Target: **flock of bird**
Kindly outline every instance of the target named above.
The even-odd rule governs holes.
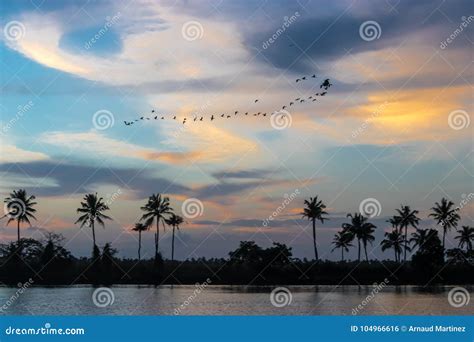
[[[282,106],[280,110],[271,112],[270,115],[277,113],[282,110],[286,110],[286,109],[299,103],[309,102],[313,102],[317,101],[317,97],[321,97],[326,95],[328,90],[332,85],[330,82],[330,79],[326,79],[320,84],[319,88],[323,90],[307,97],[299,97],[292,100],[288,103]],[[223,114],[213,114],[209,117],[211,122],[219,118],[225,118],[229,119],[238,115],[249,116],[253,116],[257,117],[260,116],[265,117],[269,114],[266,112],[262,112],[250,113],[248,112],[242,113],[236,110],[231,114],[221,113]],[[163,120],[167,119],[178,120],[178,117],[175,115],[166,117],[161,115],[156,115],[155,110],[151,110],[151,116],[142,116],[131,121],[124,121],[124,124],[127,126],[133,125],[135,123],[144,120]],[[311,78],[315,78],[318,77],[314,74],[310,76],[304,76],[295,80],[296,84]],[[205,116],[197,116],[195,115],[192,119],[193,122],[202,121],[204,120]],[[188,118],[184,116],[182,124],[186,124],[188,122]],[[260,100],[255,98],[254,103],[258,103]]]

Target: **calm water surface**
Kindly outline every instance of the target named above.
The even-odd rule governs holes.
[[[466,287],[471,298],[470,303],[459,308],[452,307],[448,301],[448,292],[453,287],[447,286],[428,290],[413,286],[388,286],[372,297],[374,286],[291,286],[287,287],[291,293],[291,303],[283,307],[275,307],[270,300],[271,287],[215,286],[210,284],[198,294],[194,285],[188,286],[115,286],[111,287],[114,299],[113,303],[105,307],[97,307],[92,299],[95,288],[88,286],[62,287],[30,287],[15,299],[13,299],[18,288],[0,287],[0,305],[7,304],[0,314],[19,315],[173,315],[178,313],[182,315],[351,315],[358,304],[366,303],[358,313],[364,315],[474,315],[474,288],[470,286]],[[102,299],[109,300],[105,295]]]

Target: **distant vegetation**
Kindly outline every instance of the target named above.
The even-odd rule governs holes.
[[[141,208],[143,215],[131,230],[138,233],[138,259],[122,259],[117,257],[117,251],[108,242],[100,249],[96,243],[95,234],[96,223],[102,226],[111,218],[104,213],[110,209],[98,194],[86,194],[77,211],[79,215],[76,223],[91,229],[93,246],[90,258],[75,258],[63,245],[64,238],[59,234],[50,233],[41,241],[21,237],[21,224],[35,220],[35,196],[27,196],[26,190],[16,190],[5,201],[7,223],[16,222],[18,241],[0,245],[0,281],[7,284],[16,284],[32,277],[35,284],[62,284],[67,285],[87,283],[98,284],[193,284],[211,278],[214,284],[371,284],[387,278],[391,284],[416,284],[431,285],[439,283],[455,284],[474,283],[474,227],[465,226],[457,230],[460,217],[453,202],[443,199],[432,208],[430,214],[444,230],[441,240],[436,229],[419,229],[418,211],[402,205],[388,221],[392,228],[380,243],[382,251],[393,250],[394,260],[370,260],[366,248],[375,242],[373,232],[378,228],[361,213],[347,214],[348,221],[335,236],[333,242],[334,250],[341,250],[341,262],[319,261],[317,247],[316,220],[322,224],[329,219],[325,204],[316,197],[305,200],[302,215],[312,222],[313,243],[315,260],[293,258],[291,247],[275,242],[268,248],[262,248],[252,241],[241,241],[237,249],[229,253],[227,258],[174,260],[174,233],[185,222],[170,206],[169,198],[154,193]],[[160,224],[171,226],[173,234],[171,260],[164,260],[159,250]],[[141,249],[142,233],[154,228],[155,255],[152,260],[141,260]],[[458,248],[445,250],[445,234],[452,229],[457,231]],[[358,261],[346,261],[343,254],[356,246],[358,253]],[[411,260],[407,260],[406,251],[413,251]],[[408,236],[408,227],[415,227],[415,232]],[[366,260],[361,260],[362,251]]]

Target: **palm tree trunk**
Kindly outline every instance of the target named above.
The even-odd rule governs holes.
[[[141,231],[139,231],[139,236],[138,245],[139,243],[138,252],[138,259],[140,262],[141,258]]]
[[[446,226],[444,226],[443,229],[443,243],[442,245],[444,251],[445,248],[445,242],[446,230]]]
[[[395,257],[395,261],[398,262],[397,257],[397,251],[398,250],[394,249]]]
[[[406,262],[407,246],[408,248],[407,243],[407,227],[409,226],[405,226],[405,234],[404,249],[404,262]]]
[[[344,248],[341,248],[341,261],[344,261]]]
[[[367,263],[369,261],[368,258],[367,250],[367,246],[365,242],[364,243],[364,249]]]
[[[172,252],[171,250],[172,261],[174,261],[174,247],[175,231],[175,227],[173,224],[172,237]]]
[[[17,219],[17,235],[18,245],[20,242],[20,221],[21,220]]]
[[[97,246],[96,245],[95,231],[94,222],[91,222],[91,225],[93,237],[93,247]]]
[[[159,218],[157,218],[156,227],[156,231],[157,229],[155,236],[155,261],[159,260],[158,259],[159,245]]]
[[[318,255],[316,240],[316,235],[315,224],[315,220],[314,217],[312,221],[313,235],[313,243],[315,258],[316,260],[320,259],[318,257]]]
[[[361,253],[360,239],[358,239],[358,260],[360,263],[360,251]]]

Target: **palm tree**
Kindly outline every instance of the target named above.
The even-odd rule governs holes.
[[[395,260],[396,262],[400,262],[400,256],[403,250],[404,245],[405,241],[403,236],[401,232],[394,228],[390,233],[386,232],[385,234],[385,238],[381,243],[381,247],[382,251],[393,248],[394,250],[395,256]]]
[[[174,259],[174,248],[175,232],[175,228],[179,230],[179,225],[183,223],[184,221],[184,219],[180,216],[173,213],[171,213],[169,218],[164,222],[170,226],[172,226],[172,248],[171,252],[172,262]]]
[[[412,234],[412,238],[410,239],[410,243],[413,243],[413,248],[418,247],[418,249],[423,250],[424,247],[426,242],[427,242],[430,237],[429,235],[431,230],[425,229],[418,229],[413,233]]]
[[[354,237],[354,235],[349,231],[343,229],[342,231],[336,233],[332,243],[336,246],[331,250],[333,251],[336,249],[340,248],[341,250],[341,261],[344,261],[344,249],[347,253],[349,251],[349,247],[353,246],[351,243]]]
[[[141,260],[141,234],[142,232],[147,230],[147,228],[144,224],[140,223],[136,223],[132,229],[133,231],[137,231],[139,235],[138,244],[139,245],[138,250],[138,260]]]
[[[443,250],[445,247],[445,240],[446,232],[452,229],[457,227],[458,222],[460,219],[460,215],[457,213],[458,209],[454,207],[454,203],[452,201],[448,201],[446,198],[442,198],[440,203],[436,202],[434,207],[431,208],[432,212],[429,216],[434,218],[437,222],[437,224],[441,224],[443,227]]]
[[[26,222],[31,226],[30,218],[36,220],[34,214],[37,210],[32,207],[38,203],[34,201],[36,196],[28,196],[26,190],[22,189],[14,190],[4,201],[7,214],[3,215],[8,217],[7,225],[11,222],[17,220],[17,235],[18,245],[20,242],[20,226],[21,222]]]
[[[86,194],[83,199],[81,203],[81,207],[77,209],[77,213],[83,214],[76,220],[75,224],[80,223],[82,228],[86,224],[92,229],[93,237],[93,247],[96,248],[95,227],[95,222],[98,222],[103,228],[105,225],[104,220],[113,220],[108,216],[102,213],[110,209],[103,201],[102,197],[98,198],[97,193],[94,194]]]
[[[368,219],[359,213],[351,214],[347,214],[347,217],[351,218],[351,223],[343,223],[342,227],[346,230],[351,232],[357,238],[358,242],[358,259],[360,262],[361,242],[362,241],[365,252],[366,259],[368,262],[367,246],[367,242],[371,243],[376,239],[373,235],[376,226],[369,222],[368,223]]]
[[[305,199],[304,203],[306,207],[303,209],[302,216],[307,218],[312,221],[313,235],[313,242],[315,257],[316,260],[318,260],[318,254],[316,240],[316,220],[319,220],[323,225],[325,220],[329,219],[323,216],[327,214],[326,210],[326,206],[320,199],[319,202],[317,196],[314,198],[310,197],[309,201]]]
[[[159,194],[153,194],[149,197],[147,203],[140,209],[145,212],[142,216],[140,220],[145,221],[144,225],[149,229],[150,229],[155,219],[156,219],[155,247],[155,263],[158,259],[159,247],[159,223],[162,222],[164,229],[165,221],[165,216],[172,213],[168,197],[163,197]]]
[[[404,236],[405,240],[404,253],[404,261],[406,261],[407,251],[409,247],[408,245],[407,230],[409,225],[416,229],[419,223],[420,219],[416,216],[419,212],[416,210],[411,210],[410,206],[405,206],[401,205],[401,208],[396,210],[398,214],[393,217],[398,223],[401,232],[405,230]]]
[[[469,253],[473,250],[474,232],[474,227],[464,226],[461,227],[463,228],[459,231],[459,235],[455,237],[455,239],[459,239],[459,247],[462,248],[466,245],[466,248]]]

